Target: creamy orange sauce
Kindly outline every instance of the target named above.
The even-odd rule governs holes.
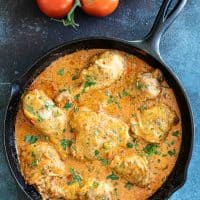
[[[140,59],[134,56],[121,52],[126,59],[126,68],[122,77],[109,87],[101,90],[92,90],[82,94],[76,106],[78,107],[83,106],[87,107],[94,111],[104,110],[107,114],[118,118],[130,125],[130,119],[136,110],[144,106],[155,104],[155,102],[160,102],[164,103],[177,113],[178,116],[181,120],[179,109],[172,88],[171,90],[165,81],[161,84],[163,85],[161,94],[155,99],[145,102],[131,97],[127,94],[123,95],[123,91],[126,91],[127,81],[135,72],[148,72],[153,70],[153,66],[150,66]],[[142,188],[134,185],[130,188],[125,187],[127,181],[120,177],[119,180],[113,180],[112,183],[116,189],[115,195],[116,199],[125,200],[139,200],[146,199],[155,193],[156,191],[163,183],[172,170],[178,157],[181,141],[181,121],[179,120],[179,123],[172,128],[167,136],[157,149],[159,153],[148,156],[151,174],[151,183],[146,187]],[[72,90],[78,84],[76,79],[79,75],[82,69],[87,67],[90,58],[96,54],[105,51],[100,49],[95,49],[93,50],[82,50],[60,58],[55,61],[40,74],[34,81],[28,89],[29,90],[36,89],[43,90],[49,97],[53,99],[63,90]],[[101,180],[105,180],[108,175],[112,173],[112,170],[107,167],[102,165],[99,161],[78,161],[76,160],[66,153],[67,156],[62,158],[66,164],[67,171],[72,167],[85,177],[95,177]],[[43,134],[35,128],[31,122],[24,116],[21,106],[20,105],[15,124],[16,133],[17,147],[19,154],[19,160],[21,150],[26,144],[24,139],[26,135],[34,135],[38,136],[39,140],[45,140],[42,136]],[[63,134],[63,138],[74,138],[74,134],[67,123],[66,126],[66,130]],[[142,152],[147,143],[141,139],[137,139],[137,150]],[[108,92],[114,97],[114,101],[108,103],[108,95],[105,94]],[[178,131],[178,135],[173,133]],[[62,70],[61,74],[58,73]]]

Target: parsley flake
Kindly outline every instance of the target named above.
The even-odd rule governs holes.
[[[179,135],[179,131],[178,130],[173,132],[172,131],[172,136],[178,137],[177,136]]]
[[[31,156],[33,159],[30,165],[32,167],[34,167],[38,165],[38,159],[37,161],[36,156],[34,152],[33,153],[32,151]]]
[[[70,102],[69,102],[65,104],[64,109],[67,110],[68,110],[74,105]]]
[[[124,186],[126,188],[129,190],[131,190],[134,185],[130,182],[126,182]]]
[[[136,85],[135,83],[137,89],[140,90],[141,90],[146,87],[144,84],[138,81],[136,81]]]
[[[57,75],[62,76],[64,76],[65,70],[66,69],[62,68],[58,70]]]
[[[175,156],[176,154],[176,150],[174,148],[173,150],[169,150],[168,153],[170,156]]]
[[[109,162],[108,160],[103,158],[100,156],[100,152],[97,150],[95,150],[94,154],[98,161],[99,160],[100,161],[102,165],[106,166],[110,163]]]
[[[157,152],[157,147],[159,147],[155,144],[148,144],[144,147],[143,151],[149,156],[152,156],[154,154],[159,154],[158,150]]]
[[[142,112],[145,112],[143,111],[147,110],[147,106],[145,105],[141,105],[138,109]]]
[[[40,116],[42,115],[38,115],[38,118],[37,120],[40,124],[43,120],[44,119]]]
[[[74,100],[79,101],[80,95],[81,94],[77,94],[74,96]]]
[[[86,92],[86,89],[96,84],[96,82],[92,80],[91,79],[89,76],[87,76],[83,87],[82,93]]]
[[[106,178],[106,179],[117,180],[120,178],[115,174],[114,173],[113,171],[112,174],[108,175]]]
[[[37,142],[38,138],[37,136],[31,135],[26,135],[24,139],[24,141],[28,143],[33,144],[36,142]]]
[[[79,78],[75,75],[73,75],[72,78],[72,80],[75,80]]]
[[[73,143],[73,141],[68,139],[62,139],[60,142],[60,144],[64,150],[65,150],[70,147],[71,147],[71,146]]]
[[[132,144],[134,143],[128,142],[126,146],[128,147],[126,148],[133,148],[134,145]]]
[[[82,180],[81,176],[76,172],[74,168],[70,168],[70,172],[72,176],[72,180],[66,183],[69,185],[73,185],[71,184],[78,182],[80,185],[80,183]]]

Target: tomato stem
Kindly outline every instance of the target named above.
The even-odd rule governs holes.
[[[75,28],[79,26],[79,24],[75,22],[74,16],[75,10],[77,7],[81,7],[81,3],[80,0],[75,0],[75,2],[73,6],[65,19],[54,19],[55,21],[60,22],[65,26],[73,26],[71,27]]]

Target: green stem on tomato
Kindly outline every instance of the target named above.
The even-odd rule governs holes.
[[[77,7],[81,7],[81,3],[80,0],[75,0],[75,2],[73,6],[65,19],[59,19],[61,20],[55,19],[54,19],[55,21],[63,23],[64,26],[72,26],[74,28],[78,27],[80,25],[76,23],[74,18],[74,14],[75,10]]]

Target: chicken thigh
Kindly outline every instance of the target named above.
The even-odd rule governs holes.
[[[21,157],[21,161],[22,171],[26,178],[26,181],[31,184],[35,184],[43,177],[49,176],[50,177],[55,177],[53,176],[62,177],[65,173],[65,166],[63,162],[61,160],[57,152],[54,147],[50,144],[46,142],[37,142],[34,144],[30,144],[25,146],[23,150],[20,153]]]
[[[133,97],[140,97],[144,100],[149,99],[153,99],[157,97],[160,94],[161,90],[161,84],[160,84],[163,79],[162,80],[162,75],[160,71],[156,69],[152,73],[150,72],[142,73],[135,76],[137,77],[133,78],[129,84],[129,94]]]
[[[86,108],[82,107],[77,113],[74,113],[70,122],[71,127],[75,130],[75,142],[72,146],[73,155],[77,158],[82,159],[95,159],[100,156],[103,157],[107,157],[109,153],[115,152],[121,147],[125,147],[129,139],[130,139],[128,131],[128,125],[122,121],[116,118],[107,115],[103,113],[97,113],[90,110]]]
[[[82,92],[86,92],[89,88],[94,89],[101,89],[109,86],[113,83],[120,78],[124,71],[125,65],[124,57],[115,51],[107,51],[95,57],[94,57],[91,62],[89,66],[89,68],[83,70],[81,74],[81,77],[83,81],[82,88]]]
[[[114,188],[113,187],[109,182],[104,181],[100,181],[93,178],[94,179],[89,179],[85,185],[82,190],[82,194],[83,193],[87,194],[85,195],[86,199],[91,200],[98,200],[107,199],[112,200]]]
[[[135,135],[136,137],[140,137],[147,141],[147,142],[154,143],[160,143],[164,138],[168,132],[169,132],[173,125],[177,123],[178,119],[178,118],[175,112],[170,109],[167,105],[163,104],[158,104],[146,110],[136,112],[136,114],[131,120],[131,129]]]
[[[146,186],[149,182],[149,173],[148,162],[146,158],[147,157],[137,155],[132,151],[131,151],[126,150],[116,156],[115,156],[111,163],[111,168],[118,174],[123,177],[128,181],[137,185],[141,187]]]
[[[23,101],[23,110],[26,117],[34,124],[37,129],[41,131],[48,136],[53,136],[60,135],[65,127],[66,119],[67,121],[66,117],[65,112],[61,109],[55,106],[54,102],[47,96],[46,95],[43,91],[35,89],[35,90],[30,91],[24,96]]]

